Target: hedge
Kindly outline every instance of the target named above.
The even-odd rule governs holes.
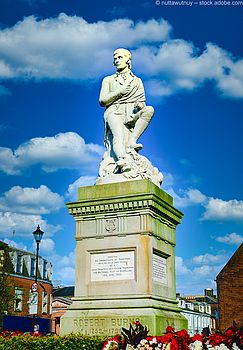
[[[11,335],[6,333],[0,337],[0,350],[101,350],[104,343],[107,337],[100,337],[96,336],[92,337],[85,336],[78,334],[72,334],[64,336],[52,336],[54,335],[46,336],[34,336],[29,334]]]

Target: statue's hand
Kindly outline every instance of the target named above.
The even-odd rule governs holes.
[[[128,85],[124,85],[121,89],[120,92],[123,96],[124,95],[128,94],[131,90],[131,84],[126,84]]]
[[[134,107],[138,109],[139,110],[143,109],[145,107],[145,103],[143,102],[136,102]]]

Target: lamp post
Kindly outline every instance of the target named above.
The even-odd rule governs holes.
[[[39,245],[41,241],[42,237],[44,233],[45,232],[41,231],[40,226],[38,225],[36,230],[33,233],[37,245],[36,252],[36,259],[35,276],[35,284],[36,292],[38,293],[37,281],[38,275],[38,267],[39,249]],[[35,333],[35,313],[33,316],[33,329]],[[38,314],[38,297],[37,299],[37,309],[36,314]],[[36,295],[38,296],[38,294]]]
[[[35,283],[37,283],[38,264],[39,250],[39,245],[41,240],[44,233],[44,232],[40,230],[40,226],[38,224],[36,231],[33,232],[34,237],[37,245],[36,254],[36,260],[35,277]]]

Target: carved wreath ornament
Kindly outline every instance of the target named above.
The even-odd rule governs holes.
[[[114,232],[117,228],[117,220],[115,219],[106,219],[105,222],[105,230],[108,232]]]

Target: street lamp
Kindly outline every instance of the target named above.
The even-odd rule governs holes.
[[[38,264],[39,250],[39,245],[41,240],[44,233],[44,232],[40,230],[40,226],[38,224],[36,231],[33,232],[34,237],[37,245],[36,256],[36,261],[35,278],[35,283],[37,283]]]
[[[39,245],[41,241],[42,237],[44,233],[45,232],[41,231],[40,226],[38,225],[36,230],[33,233],[37,245],[36,254],[36,260],[35,277],[35,284],[32,285],[32,293],[33,291],[33,286],[35,285],[34,289],[36,289],[37,294],[33,294],[36,295],[37,295],[37,305],[36,314],[38,314],[38,290],[37,283],[38,271],[38,267],[39,249]],[[33,316],[33,327],[35,333],[36,324],[35,326],[35,313]]]

